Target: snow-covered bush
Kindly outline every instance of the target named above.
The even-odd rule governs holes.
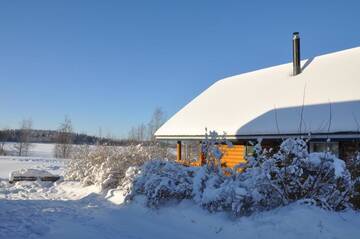
[[[231,209],[233,191],[232,182],[229,176],[236,171],[227,168],[223,168],[221,159],[223,155],[220,145],[226,144],[229,147],[233,147],[232,143],[227,140],[225,136],[219,136],[216,131],[210,131],[208,134],[206,129],[205,139],[201,144],[201,148],[202,154],[206,163],[205,165],[194,172],[193,183],[193,190],[192,195],[195,202],[211,212],[227,210]]]
[[[141,145],[121,147],[113,146],[98,145],[91,148],[90,146],[79,146],[73,150],[74,152],[72,158],[67,166],[67,169],[65,173],[65,178],[71,180],[79,180],[85,185],[90,185],[95,184],[100,185],[103,190],[117,187],[121,184],[127,169],[133,166],[139,166],[152,159],[170,157],[167,149],[156,144],[145,146]]]
[[[355,153],[354,157],[349,160],[348,159],[347,166],[351,174],[352,179],[354,184],[354,191],[352,195],[351,196],[351,201],[353,205],[356,209],[360,209],[360,152],[356,152],[358,153]]]
[[[334,210],[341,210],[349,205],[349,198],[353,190],[353,183],[349,172],[346,168],[344,161],[337,158],[329,152],[315,153],[308,154],[306,142],[301,139],[294,139],[290,138],[283,141],[278,152],[271,156],[266,151],[258,150],[253,157],[248,157],[248,167],[241,177],[247,182],[245,185],[250,186],[249,191],[257,191],[261,197],[254,201],[254,207],[264,211],[275,207],[284,205],[299,200],[303,200],[310,201],[322,207]]]
[[[202,167],[196,174],[194,177],[193,191],[194,201],[211,212],[218,211],[226,211],[231,210],[233,199],[235,186],[235,182],[232,177],[226,176],[222,173],[215,172],[211,170],[207,167]]]
[[[222,167],[221,159],[223,155],[223,153],[220,148],[221,143],[222,144],[226,144],[230,147],[232,147],[232,143],[230,141],[226,140],[225,136],[220,137],[216,131],[211,131],[208,133],[206,128],[205,130],[205,138],[206,139],[201,142],[201,151],[207,166],[208,170],[212,170],[217,172],[221,174],[222,172]]]
[[[212,212],[217,211],[229,211],[235,216],[249,215],[254,212],[268,210],[297,201],[301,201],[314,204],[330,210],[340,210],[350,206],[349,199],[353,192],[353,182],[344,162],[328,152],[308,154],[306,141],[299,139],[290,138],[283,141],[277,152],[270,153],[259,144],[255,146],[255,154],[251,157],[247,157],[247,165],[239,165],[243,171],[220,169],[222,153],[214,142],[207,142],[205,149],[206,158],[212,160],[202,167],[187,167],[173,162],[159,161],[151,161],[142,166],[133,180],[133,195],[142,194],[146,196],[148,206],[156,207],[170,200],[192,199],[194,202]],[[217,136],[213,135],[210,139],[214,141]]]
[[[78,146],[74,146],[73,151],[71,157],[72,158],[68,163],[66,168],[65,169],[65,178],[69,180],[77,180],[79,181],[88,176],[90,173],[88,169],[89,168],[91,164],[90,163],[87,159],[91,151],[90,150],[90,146],[88,145],[76,145]]]
[[[242,208],[247,206],[247,202],[253,198],[251,192],[248,196],[248,191],[242,185],[243,182],[238,177],[242,174],[236,173],[232,175],[226,175],[215,170],[210,166],[206,165],[202,167],[187,167],[183,165],[172,162],[160,160],[146,162],[145,166],[142,166],[133,180],[133,186],[130,198],[138,194],[145,195],[147,206],[156,208],[163,204],[170,201],[186,199],[192,199],[197,204],[211,212],[222,211],[229,211],[242,210],[245,212],[241,215],[250,214]]]
[[[140,175],[136,179],[133,184],[133,192],[143,194],[146,196],[146,202],[149,207],[157,207],[161,204],[168,201],[175,200],[187,199],[191,198],[192,194],[193,175],[196,168],[186,167],[180,164],[170,161],[158,160],[154,160],[146,163],[141,169]]]

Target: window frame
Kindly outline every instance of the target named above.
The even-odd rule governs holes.
[[[329,152],[333,153],[336,157],[339,157],[340,151],[340,145],[338,141],[326,142],[328,141],[310,141],[309,144],[309,151],[310,153],[321,152]]]

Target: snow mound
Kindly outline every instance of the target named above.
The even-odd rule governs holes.
[[[13,171],[10,173],[9,178],[9,182],[20,181],[33,181],[37,180],[48,181],[55,181],[59,179],[61,177],[52,174],[49,172],[45,170],[33,169],[20,169],[22,170]]]

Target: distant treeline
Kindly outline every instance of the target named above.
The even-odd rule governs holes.
[[[135,140],[123,139],[120,140],[118,139],[102,138],[85,134],[74,133],[70,133],[71,135],[73,145],[74,144],[87,144],[91,145],[99,143],[109,145],[115,145],[119,146],[141,143]],[[52,130],[46,130],[30,129],[29,134],[29,143],[57,143],[58,135],[58,131]],[[19,142],[21,131],[20,129],[8,129],[4,130],[0,130],[0,137],[1,141],[10,142]]]

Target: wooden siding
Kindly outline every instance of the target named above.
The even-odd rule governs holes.
[[[225,167],[233,168],[235,166],[240,163],[244,163],[246,162],[245,157],[246,151],[246,147],[243,145],[234,145],[231,147],[226,146],[228,145],[221,145],[219,149],[223,152],[223,156],[221,160],[222,166]],[[178,143],[177,148],[177,162],[188,166],[200,166],[206,163],[200,149],[200,145],[198,145],[199,149],[198,150],[198,155],[199,155],[196,161],[190,160],[185,157],[179,156],[183,153],[182,150],[181,144]]]
[[[221,160],[222,166],[225,167],[232,168],[238,164],[246,162],[245,158],[246,154],[246,146],[238,144],[239,145],[233,145],[233,147],[229,147],[226,145],[221,145],[220,149],[224,154]],[[339,158],[346,161],[353,157],[357,151],[360,151],[360,142],[358,138],[353,140],[340,140],[338,141],[334,140],[331,142],[339,142]],[[199,154],[198,157],[195,156],[190,159],[184,155],[183,148],[180,143],[177,146],[177,162],[189,166],[201,166],[206,163],[200,149],[200,145],[197,145],[197,150],[194,150],[193,155]],[[281,141],[277,140],[264,140],[262,143],[262,147],[266,149],[272,149],[270,154],[276,153],[279,149]],[[318,141],[310,141],[312,142],[316,142]],[[324,141],[319,141],[320,142]]]
[[[246,152],[246,147],[243,145],[234,145],[231,147],[230,147],[226,145],[222,145],[221,144],[220,149],[223,153],[224,154],[221,160],[223,166],[226,167],[232,168],[238,164],[240,163],[244,163],[246,162],[245,158]]]

